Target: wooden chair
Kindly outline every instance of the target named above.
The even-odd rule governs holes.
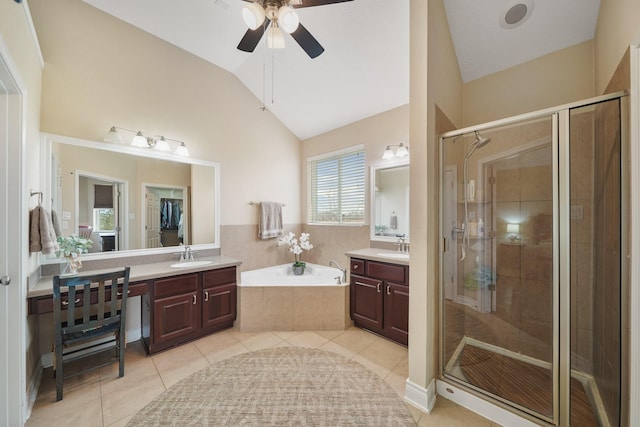
[[[55,338],[54,347],[54,375],[56,379],[56,401],[62,400],[63,394],[63,361],[68,362],[103,351],[105,343],[104,338],[114,334],[116,357],[67,376],[67,378],[114,363],[119,361],[119,378],[124,375],[125,330],[126,308],[129,280],[130,266],[123,269],[111,272],[66,277],[53,276],[53,299]],[[67,314],[62,317],[65,309]],[[121,302],[118,309],[119,297]],[[71,351],[64,352],[64,348]],[[100,339],[100,342],[91,342]]]

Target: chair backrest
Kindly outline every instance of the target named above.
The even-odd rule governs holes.
[[[66,334],[100,328],[106,325],[111,325],[118,322],[122,319],[126,319],[126,300],[128,292],[130,267],[110,272],[72,276],[53,276],[53,298],[54,320],[57,334],[59,325],[66,323],[62,328],[62,333]],[[62,318],[62,310],[67,310],[66,320]],[[118,299],[121,299],[121,307],[118,311]],[[124,322],[121,322],[120,327],[124,333]],[[66,292],[68,297],[61,297]]]

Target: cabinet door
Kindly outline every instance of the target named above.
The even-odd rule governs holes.
[[[398,284],[391,282],[384,282],[385,291],[384,300],[384,334],[390,338],[406,345],[408,344],[409,299],[409,290],[408,286]]]
[[[198,314],[200,306],[197,300],[197,292],[189,293],[155,300],[153,303],[154,312],[153,317],[153,345],[164,344],[168,346],[181,342],[198,332],[199,326],[199,318]]]
[[[356,324],[374,331],[381,331],[383,327],[382,292],[382,281],[368,278],[352,274],[350,282],[350,294],[351,298],[350,305],[351,317]]]
[[[216,329],[231,326],[236,318],[237,287],[235,283],[225,285],[206,288],[203,291],[203,303],[202,307],[203,313],[202,325],[203,329]]]

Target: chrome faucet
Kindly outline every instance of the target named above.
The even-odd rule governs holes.
[[[405,253],[409,251],[409,245],[410,244],[405,241],[405,235],[403,234],[401,235],[397,235],[398,239],[399,240],[395,243],[395,247],[396,245],[398,251],[401,252]]]
[[[180,258],[180,260],[181,262],[192,261],[194,260],[193,253],[190,247],[191,246],[185,246],[183,253],[181,253]]]
[[[339,277],[335,279],[339,282],[337,284],[347,283],[346,282],[346,269],[341,267],[337,261],[333,260],[331,260],[329,264],[329,266],[334,265],[342,272],[342,278],[341,282]]]

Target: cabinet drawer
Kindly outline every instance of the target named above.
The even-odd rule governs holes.
[[[350,269],[351,273],[359,274],[361,275],[365,274],[365,261],[360,259],[353,259],[353,257],[350,261]]]
[[[198,287],[198,273],[184,275],[171,277],[164,279],[154,280],[154,298],[156,299],[170,296],[183,294],[197,291]]]
[[[366,266],[366,275],[372,277],[384,280],[388,280],[402,284],[406,283],[405,270],[404,266],[371,261],[367,261]]]
[[[229,267],[227,268],[217,269],[204,272],[203,275],[203,287],[207,288],[209,287],[228,284],[236,283],[236,267]]]

